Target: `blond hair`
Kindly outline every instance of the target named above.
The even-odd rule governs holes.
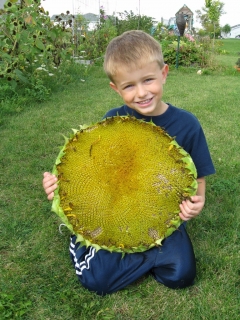
[[[118,70],[124,67],[133,68],[140,68],[144,66],[148,63],[157,62],[162,70],[164,63],[162,51],[160,45],[153,37],[146,33],[142,31],[138,30],[133,30],[125,32],[112,40],[107,47],[104,62],[104,69],[106,73],[110,80],[114,82],[114,77],[117,73]]]

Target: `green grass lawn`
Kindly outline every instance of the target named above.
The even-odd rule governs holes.
[[[240,58],[240,40],[232,39],[224,39],[220,42],[223,44],[223,49],[225,49],[227,53],[228,54],[224,55],[217,56],[217,61],[218,61],[225,67],[229,67],[229,69],[233,68],[238,58]]]
[[[59,320],[111,319],[128,320],[209,319],[223,319],[236,320],[240,318],[240,197],[239,189],[240,177],[240,156],[239,151],[240,129],[240,74],[233,69],[232,73],[218,72],[208,75],[197,75],[196,70],[179,69],[170,71],[164,94],[164,100],[194,113],[199,119],[205,132],[216,169],[216,174],[207,178],[207,199],[205,208],[200,216],[188,223],[188,230],[193,243],[197,261],[197,276],[194,286],[181,290],[171,290],[157,283],[149,275],[116,294],[101,297],[87,291],[79,284],[69,258],[68,247],[70,234],[66,229],[62,228],[62,235],[58,230],[60,222],[57,216],[50,211],[51,205],[47,200],[42,188],[42,172],[51,170],[64,139],[61,134],[68,135],[72,128],[77,128],[79,124],[90,123],[100,120],[107,110],[122,103],[120,99],[108,86],[108,80],[102,71],[102,67],[92,66],[85,82],[76,81],[50,97],[49,101],[39,104],[35,103],[18,105],[14,113],[3,118],[0,129],[0,234],[1,238],[0,247],[0,319]],[[224,45],[232,53],[218,58],[221,63],[222,57],[228,69],[232,67],[232,61],[236,60],[240,45],[240,40],[223,40]]]

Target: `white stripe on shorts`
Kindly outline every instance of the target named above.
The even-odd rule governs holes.
[[[71,241],[69,249],[72,255],[73,255],[75,266],[75,270],[77,275],[82,275],[82,271],[85,269],[89,269],[90,267],[90,263],[91,259],[93,259],[95,255],[96,251],[96,249],[92,247],[90,247],[90,249],[89,253],[85,256],[85,260],[80,263],[78,263],[78,261],[76,257],[76,253],[74,249],[75,249],[75,244],[71,243],[73,242]]]

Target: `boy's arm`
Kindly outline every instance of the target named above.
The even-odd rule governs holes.
[[[185,221],[189,220],[197,216],[202,210],[204,206],[205,202],[205,192],[206,184],[205,179],[206,178],[202,177],[197,179],[198,185],[198,189],[196,195],[191,197],[191,201],[187,200],[183,201],[180,205],[180,209],[181,211],[179,215],[182,220]]]

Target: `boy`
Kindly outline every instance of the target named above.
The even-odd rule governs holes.
[[[208,149],[204,134],[198,121],[191,113],[175,107],[162,101],[163,85],[166,81],[169,67],[164,63],[160,45],[149,35],[141,31],[128,31],[111,41],[106,51],[104,66],[105,71],[110,79],[110,85],[123,99],[126,105],[110,110],[103,118],[119,115],[132,115],[139,119],[152,120],[155,124],[164,128],[170,136],[175,136],[178,143],[191,155],[198,172],[198,193],[189,200],[183,201],[180,205],[180,211],[179,215],[182,220],[187,221],[197,216],[203,208],[205,201],[205,176],[214,173],[214,169]],[[171,288],[183,288],[192,284],[196,274],[195,258],[191,242],[186,231],[185,223],[169,237],[164,240],[162,247],[155,247],[142,253],[125,254],[123,258],[121,253],[111,253],[105,250],[96,251],[93,247],[80,247],[75,236],[71,236],[70,253],[75,269],[80,281],[84,287],[101,295],[114,292],[123,288],[147,273],[151,273],[157,281]],[[57,178],[50,173],[44,172],[43,186],[49,200],[53,199],[54,191],[57,186]]]

